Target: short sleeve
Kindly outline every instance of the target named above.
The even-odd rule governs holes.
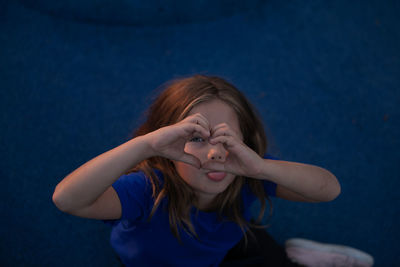
[[[276,197],[276,190],[277,184],[270,181],[263,181],[264,189],[267,195],[269,196]],[[265,154],[263,158],[266,159],[274,160],[278,160],[279,159],[269,154]]]
[[[140,220],[147,217],[149,210],[152,192],[150,180],[145,176],[143,172],[136,172],[121,176],[112,186],[118,194],[119,199],[121,203],[122,211],[121,220],[126,220],[135,221]]]

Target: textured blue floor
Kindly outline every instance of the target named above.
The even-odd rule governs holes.
[[[371,253],[375,258],[377,266],[394,266],[400,262],[397,244],[399,240],[400,189],[400,112],[398,107],[400,103],[400,6],[398,1],[321,1],[317,2],[289,1],[269,1],[252,11],[182,24],[148,25],[129,25],[85,23],[55,16],[14,1],[1,0],[0,5],[0,154],[0,210],[2,214],[0,232],[0,266],[119,266],[108,242],[109,228],[98,221],[77,218],[60,213],[51,202],[51,196],[56,184],[71,171],[93,157],[127,140],[131,132],[138,124],[155,88],[165,81],[178,76],[199,73],[221,75],[236,84],[253,102],[263,117],[271,143],[271,153],[283,159],[316,164],[327,168],[336,174],[342,185],[342,194],[336,201],[323,204],[304,204],[275,200],[270,232],[281,243],[289,237],[303,237],[321,241],[351,245]]]

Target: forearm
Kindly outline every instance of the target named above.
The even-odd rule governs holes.
[[[273,160],[264,159],[259,174],[255,178],[267,180],[271,181],[312,201],[328,201],[332,200],[338,196],[340,192],[340,184],[334,175],[327,170],[317,166],[293,162]]]
[[[104,153],[89,161],[74,171],[62,180],[57,186],[53,195],[53,200],[57,207],[65,211],[73,210],[88,206],[92,203],[110,186],[124,173],[136,165],[143,160],[151,156],[151,151],[144,137],[138,137]]]

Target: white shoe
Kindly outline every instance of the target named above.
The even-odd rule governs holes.
[[[345,267],[351,266],[358,267],[370,267],[374,265],[374,260],[372,256],[360,250],[351,247],[339,245],[318,243],[314,241],[297,238],[290,239],[285,242],[285,247],[287,255],[293,262],[310,267],[326,267],[331,266],[340,267],[338,266]]]

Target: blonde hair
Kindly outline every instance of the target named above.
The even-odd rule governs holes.
[[[242,133],[244,143],[262,157],[266,153],[267,143],[266,137],[262,123],[252,106],[243,94],[231,84],[221,78],[213,76],[197,75],[191,77],[173,80],[165,84],[164,89],[149,108],[146,121],[141,125],[134,135],[138,136],[143,135],[169,125],[174,124],[185,118],[193,107],[202,102],[218,99],[225,102],[234,109],[238,117],[240,129]],[[155,157],[144,160],[130,171],[143,171],[150,179],[152,186],[153,197],[155,201],[149,219],[153,216],[163,198],[168,197],[169,222],[172,233],[180,240],[178,227],[198,238],[190,218],[190,209],[197,200],[192,188],[179,176],[171,160],[160,157]],[[219,194],[214,202],[220,217],[224,216],[237,223],[245,235],[251,224],[243,217],[240,192],[243,185],[247,183],[252,191],[257,197],[262,205],[256,223],[260,222],[264,216],[266,205],[266,198],[269,202],[268,197],[264,191],[262,181],[238,175],[225,191]],[[164,182],[161,189],[159,179],[153,169],[160,169],[164,176]]]

